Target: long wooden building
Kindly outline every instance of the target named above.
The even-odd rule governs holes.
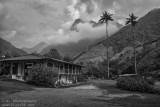
[[[31,55],[26,55],[24,56],[16,57],[0,60],[1,69],[2,71],[5,67],[5,70],[8,70],[10,77],[13,79],[23,80],[23,78],[28,71],[29,69],[33,67],[33,65],[40,64],[41,64],[47,67],[51,67],[58,70],[59,77],[58,78],[64,82],[70,82],[70,80],[74,80],[77,81],[77,78],[80,74],[81,76],[81,71],[83,66],[81,65],[75,64],[68,62],[51,58],[39,56]],[[3,71],[6,72],[8,71]]]

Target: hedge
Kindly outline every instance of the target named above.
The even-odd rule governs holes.
[[[156,94],[160,94],[160,89],[154,87],[156,86],[153,85],[154,83],[152,80],[140,77],[121,77],[117,79],[117,84],[116,84],[118,88],[131,91],[134,91],[146,93]]]

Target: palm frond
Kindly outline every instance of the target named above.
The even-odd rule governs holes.
[[[114,21],[112,17],[114,15],[112,14],[111,14],[106,11],[102,13],[103,15],[99,17],[101,17],[99,21],[100,24],[101,22],[101,24],[105,22],[106,23],[108,23],[108,21]]]
[[[126,25],[128,25],[130,22],[130,20],[127,20],[125,24]]]
[[[131,25],[135,27],[138,22],[137,19],[139,17],[136,16],[132,13],[133,14],[129,14],[129,18],[126,18],[126,24],[125,22],[126,25],[130,23],[131,23]]]

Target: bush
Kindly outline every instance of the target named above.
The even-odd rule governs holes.
[[[27,82],[34,85],[41,86],[54,87],[55,82],[57,81],[58,75],[57,70],[52,68],[47,67],[38,65],[34,66],[33,65],[33,69],[32,67],[28,72],[28,75],[26,79]]]
[[[87,78],[88,80],[87,76],[83,75],[81,75],[77,77],[77,81],[80,82],[87,82]]]
[[[149,84],[154,85],[156,81],[151,77],[146,77],[146,80]]]
[[[147,77],[151,77],[155,79],[156,80],[160,80],[160,70],[156,70],[158,71],[148,72],[141,74],[142,75]]]
[[[156,88],[152,85],[153,83],[145,78],[143,78],[139,76],[137,77],[122,77],[118,79],[117,80],[117,87],[125,90],[134,91],[142,92],[147,93],[156,94],[160,94],[160,90],[157,88]]]

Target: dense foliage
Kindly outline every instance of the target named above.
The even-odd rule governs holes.
[[[53,48],[52,50],[51,48],[49,52],[44,54],[44,56],[52,58],[59,59],[60,59],[61,61],[62,57],[59,52],[55,49]]]
[[[11,65],[7,64],[4,66],[1,62],[0,65],[0,76],[9,76],[10,74],[10,66]]]
[[[154,82],[154,80],[144,78],[140,76],[135,76],[131,77],[132,76],[128,77],[121,77],[118,79],[117,80],[117,87],[121,89],[132,91],[142,92],[147,93],[156,94],[160,94],[160,89],[156,88],[153,86]]]
[[[91,77],[98,78],[103,78],[107,79],[108,78],[107,65],[107,60],[102,61],[104,62],[99,62],[96,67],[93,62],[89,62],[86,67],[86,72],[85,70],[84,74],[89,76]],[[109,78],[114,79],[118,77],[118,76],[121,72],[120,67],[116,64],[115,60],[114,62],[112,61],[110,61],[110,67]]]
[[[59,71],[55,69],[55,70],[52,68],[47,67],[38,65],[34,66],[33,65],[33,69],[32,67],[28,72],[26,79],[27,82],[34,85],[42,86],[53,87],[55,83],[57,80],[58,75],[57,71]]]
[[[87,76],[83,75],[81,75],[77,77],[77,81],[80,82],[86,82],[88,80]]]
[[[67,62],[71,62],[72,60],[68,54],[65,54],[63,58],[63,60]]]

